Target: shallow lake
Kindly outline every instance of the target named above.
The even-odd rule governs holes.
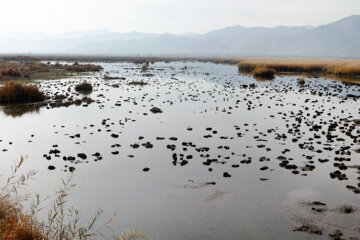
[[[67,204],[79,210],[83,219],[90,219],[98,209],[104,210],[99,226],[117,212],[113,230],[119,233],[132,229],[145,233],[149,238],[165,240],[204,239],[326,239],[336,230],[340,230],[346,238],[360,236],[360,156],[360,126],[352,120],[360,119],[359,91],[360,87],[322,78],[306,78],[304,85],[298,85],[297,76],[278,76],[274,80],[258,81],[251,76],[238,73],[236,66],[195,62],[155,62],[146,73],[141,72],[141,65],[129,63],[100,63],[105,71],[77,78],[37,81],[38,86],[50,97],[62,94],[75,100],[86,97],[75,92],[74,86],[85,80],[93,85],[94,91],[85,96],[95,101],[66,107],[49,106],[38,109],[3,107],[0,116],[0,172],[2,182],[9,174],[11,165],[22,156],[28,156],[21,171],[38,170],[35,181],[31,181],[27,191],[39,193],[41,197],[52,196],[74,167],[74,182],[78,185],[71,190]],[[144,86],[128,85],[134,81],[147,82]],[[309,229],[320,229],[322,234],[310,234]],[[104,75],[127,78],[123,79],[104,79]],[[345,204],[353,209],[351,213],[343,212]],[[150,112],[153,107],[161,109],[161,113]],[[87,158],[80,157],[83,152]]]

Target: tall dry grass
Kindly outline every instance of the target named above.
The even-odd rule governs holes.
[[[63,65],[58,63],[54,64],[45,64],[41,62],[29,61],[14,62],[14,61],[0,61],[0,80],[9,80],[24,77],[28,77],[33,74],[37,73],[41,73],[62,70],[60,71],[75,72],[95,72],[99,71],[103,69],[101,66],[92,64],[80,64],[76,62],[71,65]]]
[[[252,71],[252,72],[255,77],[271,79],[275,77],[273,76],[277,73],[276,72],[274,69],[263,67],[258,67],[256,68]]]
[[[148,59],[146,59],[144,64],[142,65],[141,70],[143,72],[144,72],[148,71],[150,60]]]
[[[0,239],[9,240],[39,240],[43,239],[37,226],[29,215],[23,213],[23,208],[22,203],[27,200],[28,200],[28,196],[21,196],[18,191],[25,186],[27,181],[35,176],[36,172],[34,171],[29,171],[28,173],[18,176],[20,167],[21,167],[24,161],[24,157],[21,157],[20,161],[14,164],[11,175],[6,179],[4,184],[0,185]]]
[[[145,235],[136,231],[130,231],[118,236],[114,235],[109,237],[94,226],[103,211],[97,211],[94,217],[86,224],[80,224],[79,211],[71,207],[67,207],[67,199],[69,192],[75,185],[73,182],[73,173],[66,180],[62,180],[62,187],[56,192],[54,200],[49,203],[45,203],[41,200],[39,195],[36,195],[36,199],[27,210],[22,204],[30,200],[29,194],[25,193],[21,195],[20,190],[25,188],[29,180],[33,179],[37,172],[33,170],[31,170],[24,174],[20,174],[20,169],[24,162],[24,157],[21,157],[19,161],[15,163],[11,173],[4,183],[0,183],[0,240],[73,240],[78,239],[82,240],[91,239],[98,239],[100,238],[118,240],[149,240]],[[44,220],[39,219],[39,213],[46,211],[47,218]],[[108,228],[114,219],[112,218],[106,222],[104,227]]]
[[[10,81],[12,82],[7,82],[3,85],[0,88],[0,103],[3,104],[25,103],[44,101],[45,99],[45,94],[41,91],[39,89],[36,85],[27,85],[22,83],[16,82]]]
[[[287,73],[312,73],[329,74],[339,76],[360,76],[360,60],[346,59],[305,59],[267,58],[249,58],[245,59],[239,59],[238,67],[240,71],[251,72],[258,68],[262,67],[274,69],[278,72]]]
[[[11,68],[10,68],[6,70],[4,70],[1,72],[2,76],[18,77],[21,77],[22,76],[20,72]]]
[[[40,62],[14,62],[0,61],[0,79],[2,80],[6,80],[26,76],[33,73],[42,72],[48,72],[52,69],[53,69],[52,65],[47,65]]]
[[[66,71],[75,72],[95,72],[99,71],[103,69],[102,67],[98,65],[88,64],[80,64],[77,62],[76,62],[72,65],[65,65],[64,68]]]

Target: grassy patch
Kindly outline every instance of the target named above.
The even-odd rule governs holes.
[[[149,65],[145,63],[145,64],[142,65],[141,70],[142,72],[146,72],[148,69]]]
[[[26,78],[24,77],[17,80],[55,80],[72,77],[81,76],[85,74],[86,73],[79,73],[66,71],[62,69],[56,69],[46,72],[38,72],[32,73],[30,77]]]
[[[262,67],[274,69],[275,71],[283,73],[310,73],[329,74],[339,76],[360,76],[360,60],[340,59],[294,59],[278,58],[280,59],[272,58],[250,58],[248,59],[239,59],[238,70],[244,72],[251,72],[258,68]]]
[[[44,93],[40,91],[38,87],[34,85],[28,85],[17,82],[11,82],[13,81],[5,83],[1,88],[0,86],[0,103],[3,104],[9,104],[24,103],[37,102],[44,101],[45,99],[45,95]]]
[[[65,65],[64,68],[66,71],[75,72],[97,72],[103,69],[102,67],[98,65],[88,64],[80,64],[77,62],[76,62],[72,65]]]
[[[305,83],[305,79],[303,78],[298,78],[297,81],[299,85],[304,85]]]
[[[22,76],[20,72],[16,70],[11,69],[13,68],[8,68],[10,69],[4,70],[2,72],[2,76],[18,77],[21,77]]]
[[[71,65],[63,65],[58,63],[54,64],[47,63],[26,61],[22,62],[4,61],[0,61],[0,80],[4,81],[13,80],[20,80],[39,79],[58,79],[75,75],[78,75],[79,73],[94,72],[100,71],[103,69],[101,66],[92,64],[79,64],[76,62]]]
[[[268,79],[273,79],[276,72],[274,69],[271,69],[263,67],[259,67],[257,68],[252,72],[255,77],[263,78]]]
[[[90,83],[84,82],[80,84],[78,84],[75,86],[75,90],[78,92],[91,92],[93,89],[92,85]]]

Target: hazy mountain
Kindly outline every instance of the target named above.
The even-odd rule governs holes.
[[[110,32],[106,30],[99,30],[69,33],[53,36],[38,33],[30,34],[14,34],[10,35],[0,34],[0,53],[19,53],[23,52],[60,54],[117,55],[148,55],[201,56],[282,56],[309,57],[360,57],[360,15],[354,15],[329,24],[316,27],[306,25],[298,27],[279,26],[274,28],[233,26],[208,32],[204,34],[188,33],[183,35],[142,33],[136,32],[122,33]]]
[[[108,34],[111,32],[105,29],[98,29],[100,30],[83,31],[79,31],[67,33],[58,34],[53,37],[56,38],[69,38],[74,39],[82,37],[94,36],[104,34]]]

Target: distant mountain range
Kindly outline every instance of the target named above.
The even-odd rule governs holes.
[[[203,34],[190,33],[181,35],[176,35],[168,33],[158,34],[133,32],[125,33],[118,33],[101,30],[68,33],[54,36],[39,33],[27,34],[0,34],[0,53],[16,53],[49,54],[69,54],[123,56],[176,56],[209,57],[242,57],[247,56],[270,57],[331,57],[360,58],[360,15],[354,15],[329,24],[316,27],[310,26],[292,27],[280,26],[272,28],[262,27],[249,27],[235,26],[216,30]]]

